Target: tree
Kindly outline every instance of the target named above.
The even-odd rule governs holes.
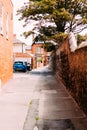
[[[53,38],[57,37],[57,35],[67,32],[69,32],[71,31],[75,33],[78,33],[87,28],[87,0],[28,0],[30,1],[26,4],[19,10],[18,11],[19,14],[21,14],[20,20],[25,19],[25,24],[29,24],[28,23],[30,20],[39,21],[39,25],[38,23],[36,28],[35,26],[35,29],[45,36],[47,37],[45,38]],[[26,37],[32,33],[32,30],[30,34],[30,32],[24,33]]]
[[[87,34],[83,35],[78,34],[77,37],[77,43],[78,45],[82,43],[80,42],[87,41]]]

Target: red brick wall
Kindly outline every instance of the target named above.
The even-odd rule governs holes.
[[[56,75],[58,75],[59,74],[62,78],[67,88],[71,93],[78,103],[82,106],[83,110],[87,113],[87,46],[76,50],[75,52],[71,52],[70,49],[68,39],[66,39],[60,46],[57,50],[55,54],[55,56],[53,56],[53,60],[54,58],[56,62],[54,69],[55,68]]]
[[[3,12],[4,10],[3,17],[3,28],[4,26],[3,30],[3,34],[4,35],[0,34],[0,78],[2,85],[12,77],[13,73],[13,52],[12,48],[13,44],[12,46],[13,40],[13,23],[12,16],[13,10],[13,6],[10,0],[1,0],[0,1],[2,1],[3,5]],[[8,40],[6,37],[6,15],[8,12],[8,21],[9,25],[8,28],[9,26],[8,31]]]
[[[37,63],[37,56],[32,58],[32,68],[42,67],[43,66],[47,64],[47,52],[44,50],[43,54],[40,54],[40,56],[43,56],[44,54],[43,61],[42,63]],[[32,52],[34,55],[38,55],[36,53],[36,47],[43,47],[45,45],[43,44],[33,44],[32,47]]]

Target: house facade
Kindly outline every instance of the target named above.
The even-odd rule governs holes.
[[[13,73],[13,48],[12,50],[13,46],[13,5],[11,1],[12,0],[0,0],[0,87],[12,77]]]
[[[51,55],[47,52],[46,51],[44,48],[44,42],[42,41],[36,41],[38,42],[34,42],[32,45],[32,55],[33,53],[32,62],[32,67],[33,69],[36,68],[44,66],[48,64],[48,57]]]
[[[30,55],[32,54],[32,52],[31,45],[27,45],[25,49],[26,53]]]
[[[13,46],[13,62],[18,61],[22,61],[28,63],[32,64],[31,63],[31,56],[28,54],[30,53],[26,51],[27,45],[23,42],[17,39],[16,36],[17,35],[14,35]]]

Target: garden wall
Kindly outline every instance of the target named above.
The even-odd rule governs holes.
[[[83,109],[87,114],[87,46],[80,48],[77,49],[73,52],[71,52],[69,41],[68,37],[67,39],[65,39],[64,43],[63,43],[56,49],[55,53],[52,54],[52,62],[53,64],[51,65],[54,67],[52,67],[58,77],[58,74],[63,80],[67,88],[72,95],[78,103]],[[53,65],[54,64],[55,62],[55,65]]]

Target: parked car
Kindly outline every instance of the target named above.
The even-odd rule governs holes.
[[[28,71],[32,70],[31,69],[31,64],[27,62],[24,62],[26,66]]]
[[[14,73],[15,71],[19,71],[26,72],[27,70],[27,66],[21,61],[16,61],[15,63],[14,61],[13,67]]]

